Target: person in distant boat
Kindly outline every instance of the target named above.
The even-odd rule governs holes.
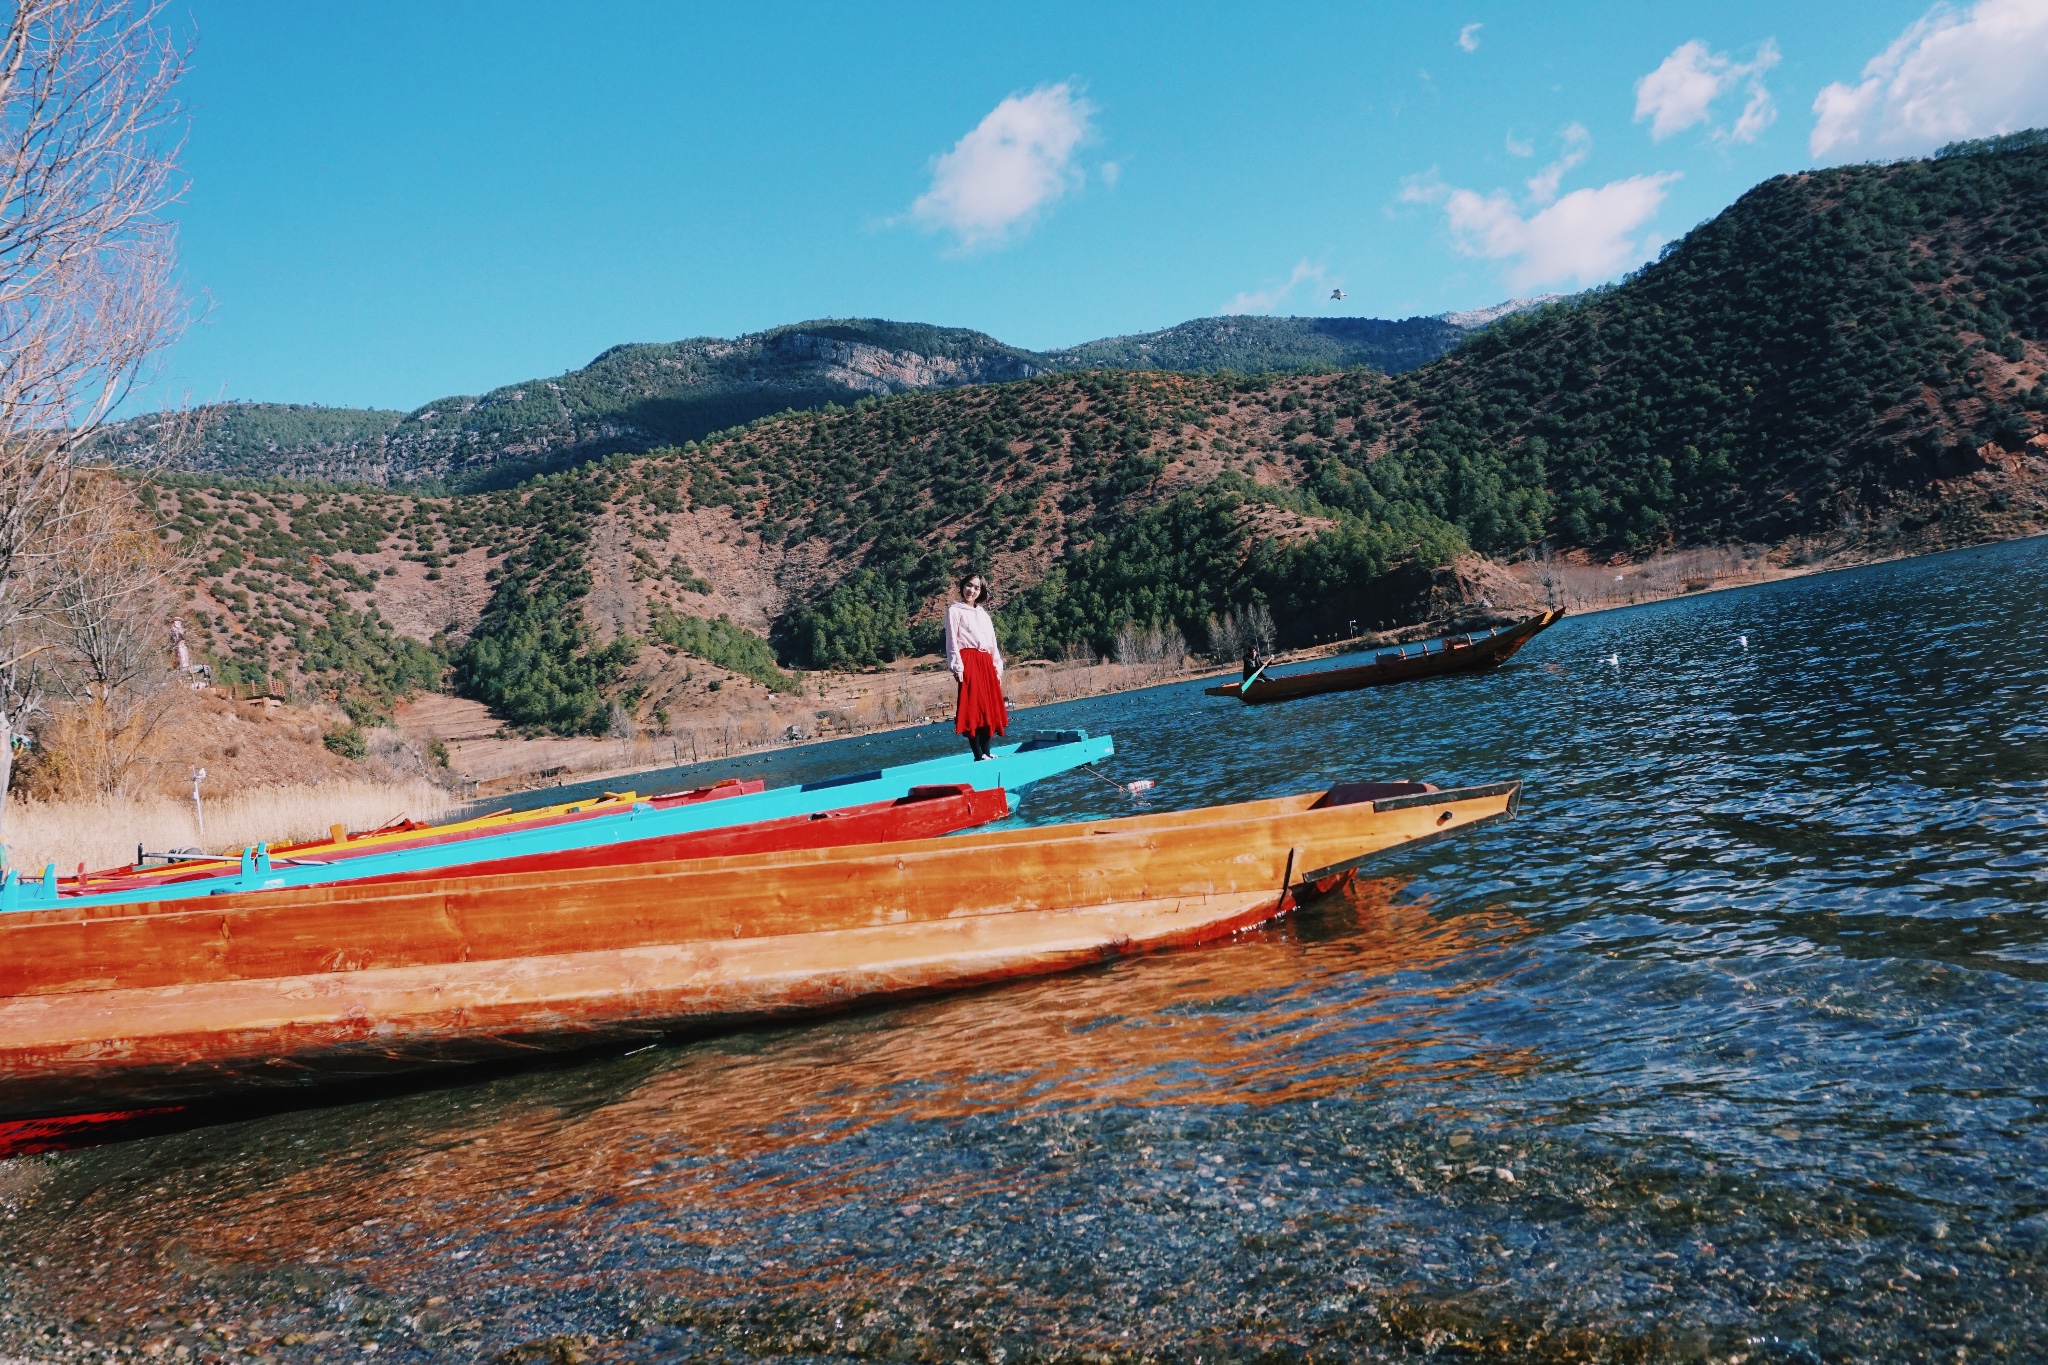
[[[1243,660],[1243,677],[1246,682],[1250,681],[1266,663],[1262,657],[1257,642],[1248,645]]]
[[[959,684],[956,712],[956,732],[966,737],[977,762],[990,758],[991,736],[1006,736],[1008,716],[1000,681],[1004,668],[993,622],[985,606],[989,596],[987,582],[979,575],[970,575],[959,581],[959,600],[948,606],[945,627],[945,647],[948,666]]]

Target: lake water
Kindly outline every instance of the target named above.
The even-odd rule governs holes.
[[[2037,540],[1565,620],[1496,674],[1243,710],[1187,684],[1039,709],[1021,724],[1115,733],[1113,776],[1158,778],[1154,808],[1242,800],[1356,778],[1527,779],[1519,820],[1381,863],[1352,892],[1231,942],[958,996],[0,1164],[0,1352],[67,1359],[89,1341],[309,1359],[708,1360],[1263,1360],[1436,1357],[1772,1361],[2036,1359],[2048,1327],[2048,661],[2048,541]],[[934,752],[952,736],[925,731],[813,748],[719,769],[804,777]],[[1019,819],[1050,821],[1131,809],[1110,785],[1076,773],[1028,792]],[[61,1323],[72,1344],[26,1336],[28,1323]]]

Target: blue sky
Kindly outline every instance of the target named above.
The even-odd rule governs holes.
[[[2048,0],[1990,0],[1931,11],[1923,0],[1840,3],[1494,4],[931,7],[438,4],[303,5],[197,0],[181,241],[184,281],[203,315],[168,358],[152,400],[236,398],[404,408],[576,367],[614,343],[737,333],[819,316],[879,316],[978,328],[1019,346],[1050,348],[1230,310],[1407,317],[1611,279],[1770,175],[2048,121]]]

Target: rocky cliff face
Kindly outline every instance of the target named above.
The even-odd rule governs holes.
[[[793,361],[814,363],[819,378],[863,394],[886,396],[908,391],[1025,379],[1044,372],[1044,367],[1009,354],[977,354],[964,357],[932,356],[793,330],[776,337],[770,345],[777,355]]]
[[[1464,329],[1477,330],[1503,318],[1534,310],[1573,296],[1554,292],[1525,297],[1518,297],[1487,307],[1449,312],[1439,315],[1439,320]]]

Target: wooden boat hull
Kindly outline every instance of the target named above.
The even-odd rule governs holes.
[[[850,848],[797,850],[654,865],[247,893],[191,903],[23,911],[0,918],[0,1119],[171,1104],[242,1090],[304,1086],[712,1028],[1053,971],[1124,954],[1207,941],[1285,912],[1299,895],[1334,884],[1372,855],[1506,819],[1520,798],[1517,782],[1445,792],[1369,786],[1206,810]]]
[[[1563,609],[1551,609],[1484,640],[1388,661],[1337,669],[1325,669],[1278,676],[1261,676],[1246,689],[1242,684],[1223,684],[1203,689],[1207,695],[1233,697],[1249,705],[1380,686],[1483,670],[1505,662],[1533,637],[1565,615]]]

